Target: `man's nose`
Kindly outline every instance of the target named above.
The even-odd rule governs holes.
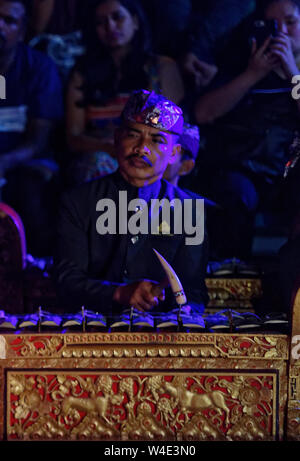
[[[140,153],[145,153],[149,155],[151,154],[151,151],[147,145],[147,144],[144,139],[141,139],[136,143],[135,148],[135,152]]]
[[[116,24],[116,23],[114,19],[109,17],[107,20],[106,27],[107,31],[110,32],[115,30]]]
[[[279,32],[286,34],[288,34],[288,28],[286,23],[284,22],[279,22],[278,24],[278,28]]]

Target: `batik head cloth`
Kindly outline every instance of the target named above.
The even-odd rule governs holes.
[[[182,147],[185,151],[188,151],[193,159],[196,159],[198,155],[200,146],[200,134],[198,126],[194,125],[192,125],[185,123],[187,124],[184,124],[182,133],[178,141],[179,145],[180,143]]]
[[[153,92],[150,92],[146,90],[139,90],[132,93],[122,113],[122,119],[130,122],[139,123],[150,126],[159,130],[166,131],[174,134],[181,135],[183,127],[183,114],[181,108],[166,98]]]

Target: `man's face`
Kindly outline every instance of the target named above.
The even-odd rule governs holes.
[[[140,187],[144,185],[151,184],[162,178],[164,172],[168,165],[174,161],[178,152],[180,152],[181,146],[176,143],[177,139],[175,135],[160,130],[143,124],[129,122],[120,128],[116,134],[116,152],[120,170],[121,173],[126,180],[132,184]]]
[[[283,33],[289,36],[292,46],[293,53],[300,54],[300,10],[294,2],[290,0],[277,0],[269,5],[265,12],[265,16],[267,20],[276,20],[278,25],[279,32]]]
[[[175,158],[173,163],[168,165],[165,171],[163,176],[167,181],[172,182],[179,178],[180,174],[180,170],[182,166],[182,154],[178,153]]]
[[[19,42],[23,40],[24,36],[24,28],[25,30],[24,21],[25,11],[24,7],[21,3],[15,2],[9,2],[5,0],[0,0],[0,55],[2,55],[13,50]]]

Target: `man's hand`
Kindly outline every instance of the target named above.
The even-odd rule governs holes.
[[[269,47],[272,39],[272,36],[268,37],[260,48],[257,48],[257,44],[255,39],[253,39],[251,52],[251,56],[248,63],[247,71],[255,76],[255,80],[258,81],[265,77],[280,64],[279,59],[274,54],[269,51]]]
[[[138,310],[144,311],[148,311],[159,304],[159,301],[163,301],[165,298],[165,293],[163,289],[161,291],[159,295],[154,295],[153,292],[160,285],[156,282],[145,280],[140,281],[118,287],[114,294],[113,300],[121,304],[125,307],[133,307]]]
[[[193,81],[196,87],[199,88],[207,86],[212,80],[218,72],[218,68],[215,65],[209,64],[199,59],[196,55],[190,52],[185,55],[182,64],[183,70]]]
[[[291,40],[289,36],[283,33],[279,33],[279,34],[272,42],[270,47],[270,51],[273,56],[277,57],[280,63],[282,69],[285,75],[289,79],[295,75],[299,75],[299,70],[297,66],[292,48]]]

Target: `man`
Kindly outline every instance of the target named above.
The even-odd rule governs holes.
[[[189,124],[184,124],[182,133],[178,141],[181,146],[181,151],[176,153],[176,157],[172,163],[168,165],[164,173],[163,177],[173,185],[178,186],[179,181],[182,177],[190,174],[194,168],[196,159],[197,158],[200,146],[200,137],[199,130],[197,126],[193,126]]]
[[[49,158],[49,138],[55,123],[61,119],[63,110],[61,83],[55,66],[47,56],[33,50],[24,44],[24,39],[28,13],[25,1],[17,0],[0,0],[0,75],[4,76],[6,83],[6,99],[0,99],[0,175],[6,185],[3,190],[2,199],[15,208],[22,218],[24,223],[30,250],[35,249],[42,252],[42,243],[38,248],[38,243],[46,236],[49,229],[49,224],[45,217],[47,205],[41,202],[45,192],[45,184],[49,182],[57,170],[57,166],[52,158]]]
[[[189,245],[186,240],[187,234],[186,229],[180,233],[173,232],[172,223],[162,221],[154,233],[149,231],[155,219],[155,214],[149,203],[158,198],[163,203],[176,199],[181,205],[184,199],[190,199],[194,207],[189,217],[195,217],[196,201],[191,199],[187,194],[162,179],[166,166],[173,162],[180,149],[178,138],[182,131],[183,122],[182,111],[174,104],[162,97],[144,90],[140,90],[132,94],[122,114],[122,124],[115,137],[115,145],[119,168],[117,172],[66,192],[63,197],[58,223],[58,242],[56,260],[56,268],[58,291],[63,302],[62,306],[73,310],[81,305],[104,312],[130,307],[145,311],[155,308],[160,311],[174,307],[174,298],[169,289],[157,295],[154,290],[166,276],[153,250],[156,249],[171,265],[179,277],[185,290],[189,304],[194,309],[201,313],[208,298],[204,280],[206,265],[206,241]],[[126,205],[136,199],[136,208],[131,209],[131,217],[150,215],[150,225],[145,233],[134,233],[124,230],[125,219],[120,212],[120,194],[126,194]],[[115,226],[116,232],[101,233],[99,227],[103,217],[100,213],[103,199],[107,200],[107,205],[116,204],[118,222]],[[163,233],[162,228],[169,225],[169,231]],[[111,218],[109,212],[106,216],[108,222]],[[197,226],[204,226],[202,214],[202,222]]]
[[[179,186],[183,190],[192,197],[197,198],[203,198],[205,205],[205,215],[206,227],[208,232],[210,244],[209,260],[213,260],[216,258],[215,249],[215,236],[214,221],[220,216],[221,208],[218,204],[207,198],[201,197],[193,191],[199,189],[199,181],[196,175],[190,178],[189,176],[192,172],[194,170],[200,147],[200,136],[199,129],[196,125],[192,125],[185,123],[183,127],[183,131],[178,141],[181,146],[181,152],[177,152],[173,162],[168,165],[162,177],[175,186]],[[196,179],[197,184],[194,183]]]

